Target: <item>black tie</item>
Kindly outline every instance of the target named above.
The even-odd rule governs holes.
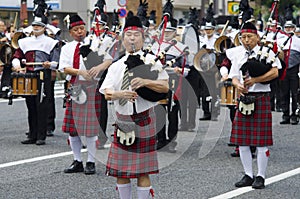
[[[127,90],[129,87],[129,78],[128,71],[128,67],[125,68],[122,84],[121,89],[122,90]],[[120,99],[119,102],[120,105],[123,106],[127,103],[127,99]]]

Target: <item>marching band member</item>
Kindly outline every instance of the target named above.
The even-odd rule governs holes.
[[[281,82],[282,106],[283,115],[282,116],[282,120],[279,124],[290,124],[295,125],[299,122],[295,113],[297,106],[297,94],[299,86],[299,78],[298,76],[300,60],[300,39],[295,35],[293,35],[291,41],[287,43],[287,45],[282,49],[286,50],[290,50],[289,56],[285,58],[287,62],[287,68],[285,78]],[[291,21],[286,21],[285,26],[284,24],[284,29],[286,33],[290,33],[295,31],[296,25]],[[291,109],[290,108],[290,98],[292,98]],[[284,39],[277,41],[281,44]],[[291,116],[290,114],[291,111]]]
[[[157,122],[164,123],[162,129],[158,132],[157,137],[158,141],[157,146],[158,150],[162,148],[168,152],[175,153],[176,149],[177,142],[175,141],[177,136],[179,123],[179,114],[180,106],[179,101],[181,97],[177,89],[181,89],[180,81],[180,77],[182,70],[186,65],[184,57],[176,61],[172,66],[173,70],[168,71],[169,77],[169,86],[171,90],[172,94],[170,94],[168,104],[163,104],[164,108],[167,108],[168,126],[168,133],[167,131],[168,140],[166,137],[166,128],[164,119],[160,117]],[[162,63],[166,63],[176,57],[180,56],[188,47],[180,42],[176,40],[176,44],[172,45],[173,40],[176,36],[177,20],[175,19],[170,19],[167,24],[166,27],[163,40],[161,44],[158,42],[154,43],[151,50],[156,55],[157,55],[166,48],[171,45],[173,46],[165,53],[165,57],[162,61]],[[162,108],[156,107],[156,110]],[[162,113],[158,115],[165,115]]]
[[[205,81],[204,76],[203,78],[201,74],[201,82],[200,86],[202,102],[203,117],[200,118],[200,120],[211,120],[215,121],[217,120],[218,112],[217,108],[215,107],[215,103],[217,100],[217,96],[216,92],[217,88],[216,89],[215,83],[211,83],[207,81]],[[200,46],[200,47],[213,51],[214,49],[214,44],[217,38],[218,38],[216,34],[214,33],[215,31],[215,27],[214,22],[206,22],[205,25],[204,29],[205,35],[202,41],[202,46]],[[211,102],[211,112],[210,109],[210,103],[208,99],[206,99],[210,96],[212,97]],[[216,74],[212,74],[213,80],[215,75]],[[212,87],[215,89],[210,89],[208,88]]]
[[[95,164],[96,144],[98,133],[103,133],[99,123],[101,116],[101,96],[99,92],[97,92],[97,83],[94,79],[99,72],[105,70],[111,63],[111,58],[109,55],[105,56],[103,62],[89,70],[85,66],[83,58],[80,52],[80,46],[89,42],[89,38],[86,35],[85,23],[79,15],[74,15],[69,18],[65,18],[68,23],[69,33],[74,40],[68,43],[62,47],[59,64],[59,70],[63,71],[67,75],[66,78],[71,84],[74,92],[71,92],[71,99],[73,100],[67,102],[66,107],[65,115],[62,128],[63,132],[69,133],[69,139],[74,159],[73,163],[63,171],[66,173],[70,173],[83,172],[88,175],[91,174],[95,174]],[[85,137],[88,152],[88,156],[85,169],[84,170],[81,155],[81,151],[83,140]]]
[[[137,94],[139,88],[148,88],[160,93],[168,93],[168,74],[163,70],[159,71],[157,80],[144,79],[137,77],[129,81],[129,58],[138,57],[144,54],[142,50],[144,42],[144,32],[142,24],[138,17],[134,16],[126,19],[122,37],[123,44],[126,50],[126,55],[111,65],[108,70],[106,77],[99,91],[105,94],[106,100],[114,100],[116,115],[116,128],[114,134],[114,139],[109,152],[106,168],[106,174],[117,178],[117,189],[121,198],[132,198],[131,183],[131,178],[137,178],[137,199],[144,199],[149,198],[150,194],[153,194],[149,174],[153,174],[158,173],[158,168],[155,133],[156,125],[155,113],[153,108],[157,103],[146,100]],[[155,58],[152,54],[147,54],[145,58],[146,65]],[[150,68],[161,69],[162,65],[157,63]],[[124,130],[127,126],[128,131]]]
[[[45,143],[47,128],[47,120],[49,109],[49,103],[51,94],[51,69],[56,70],[59,57],[60,49],[58,43],[58,41],[46,36],[45,34],[45,28],[46,24],[40,19],[42,18],[35,17],[35,19],[32,23],[33,32],[33,36],[28,37],[18,40],[19,47],[16,51],[13,57],[12,64],[14,70],[18,72],[24,72],[21,66],[24,64],[26,65],[26,73],[32,73],[39,74],[38,87],[38,95],[34,96],[26,96],[26,103],[28,110],[28,114],[29,132],[28,139],[21,142],[23,144],[29,144],[44,145]],[[29,62],[43,62],[43,65],[31,65],[25,64]],[[26,63],[22,63],[24,59]]]
[[[262,84],[261,82],[270,81],[278,76],[278,68],[282,68],[280,62],[277,57],[270,70],[261,76],[255,77],[250,77],[248,73],[242,75],[240,70],[248,61],[249,56],[256,56],[259,50],[259,46],[257,45],[259,38],[255,25],[249,22],[245,22],[241,29],[241,39],[243,46],[235,47],[239,49],[231,60],[232,66],[228,77],[232,79],[232,83],[240,92],[245,99],[251,99],[251,109],[245,108],[244,103],[245,102],[240,96],[240,101],[238,105],[235,117],[232,126],[232,133],[230,138],[230,142],[239,146],[240,157],[245,173],[244,177],[239,182],[235,183],[235,187],[240,187],[251,186],[256,189],[261,189],[265,187],[264,183],[268,160],[270,153],[268,147],[273,144],[272,133],[272,118],[270,106],[270,98],[269,96],[270,88],[269,84]],[[257,146],[257,157],[258,173],[256,177],[253,176],[251,151],[250,150],[250,146]],[[275,54],[270,50],[270,56],[266,59],[269,63],[271,59]],[[252,110],[255,105],[255,111]]]

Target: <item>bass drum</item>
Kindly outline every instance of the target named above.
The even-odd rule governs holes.
[[[189,47],[189,52],[190,52],[188,57],[189,65],[192,65],[193,63],[194,58],[195,54],[199,51],[199,45],[200,41],[199,39],[199,35],[195,27],[191,24],[187,24],[186,26],[178,26],[177,29],[177,34],[176,39]]]

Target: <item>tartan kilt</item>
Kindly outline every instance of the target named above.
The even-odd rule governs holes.
[[[272,117],[270,103],[270,95],[254,94],[257,97],[255,101],[255,110],[254,114],[250,116],[246,116],[240,113],[237,108],[234,120],[232,124],[232,131],[230,139],[230,143],[240,146],[256,146],[260,147],[273,145],[272,132]]]
[[[99,123],[101,115],[100,113],[101,109],[101,98],[103,97],[97,88],[97,84],[95,83],[91,84],[91,82],[81,81],[77,83],[82,85],[86,88],[85,91],[87,95],[87,101],[83,104],[78,104],[72,101],[66,104],[65,116],[63,120],[62,131],[71,135],[69,136],[88,136],[86,137],[98,136],[102,130]]]
[[[126,146],[119,143],[117,140],[116,132],[117,128],[115,128],[114,137],[108,156],[108,159],[106,167],[106,175],[122,178],[136,178],[147,174],[151,174],[158,173],[158,164],[156,148],[156,129],[155,120],[156,122],[155,114],[153,108],[145,111],[134,115],[121,115],[117,113],[118,119],[124,121],[135,121],[136,125],[136,129],[135,133],[136,139],[134,143],[130,146]]]

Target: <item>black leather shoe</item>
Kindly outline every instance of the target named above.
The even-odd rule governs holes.
[[[254,183],[252,184],[252,188],[257,189],[261,189],[265,188],[264,182],[265,182],[264,178],[260,176],[256,176],[258,177],[255,177]]]
[[[64,173],[72,173],[83,172],[84,170],[82,162],[80,162],[76,160],[74,160],[72,164],[71,163],[70,167],[64,170]]]
[[[291,116],[291,121],[289,122],[293,125],[297,125],[299,121],[297,120],[297,116],[293,116],[295,115]]]
[[[203,117],[198,120],[204,121],[207,120],[211,120],[211,115],[204,115]]]
[[[285,119],[281,121],[280,124],[290,124],[290,120],[289,119]]]
[[[23,144],[36,144],[36,140],[32,139],[28,139],[20,142]]]
[[[249,176],[248,175],[244,175],[244,176],[239,182],[235,183],[235,186],[238,187],[242,187],[251,186],[253,184],[254,180],[255,179],[253,179]]]
[[[47,131],[46,135],[50,137],[54,136],[54,133],[53,132],[55,131],[51,130],[47,130]]]
[[[86,165],[84,172],[86,175],[91,175],[96,173],[95,167],[95,163],[93,162],[87,162]]]

